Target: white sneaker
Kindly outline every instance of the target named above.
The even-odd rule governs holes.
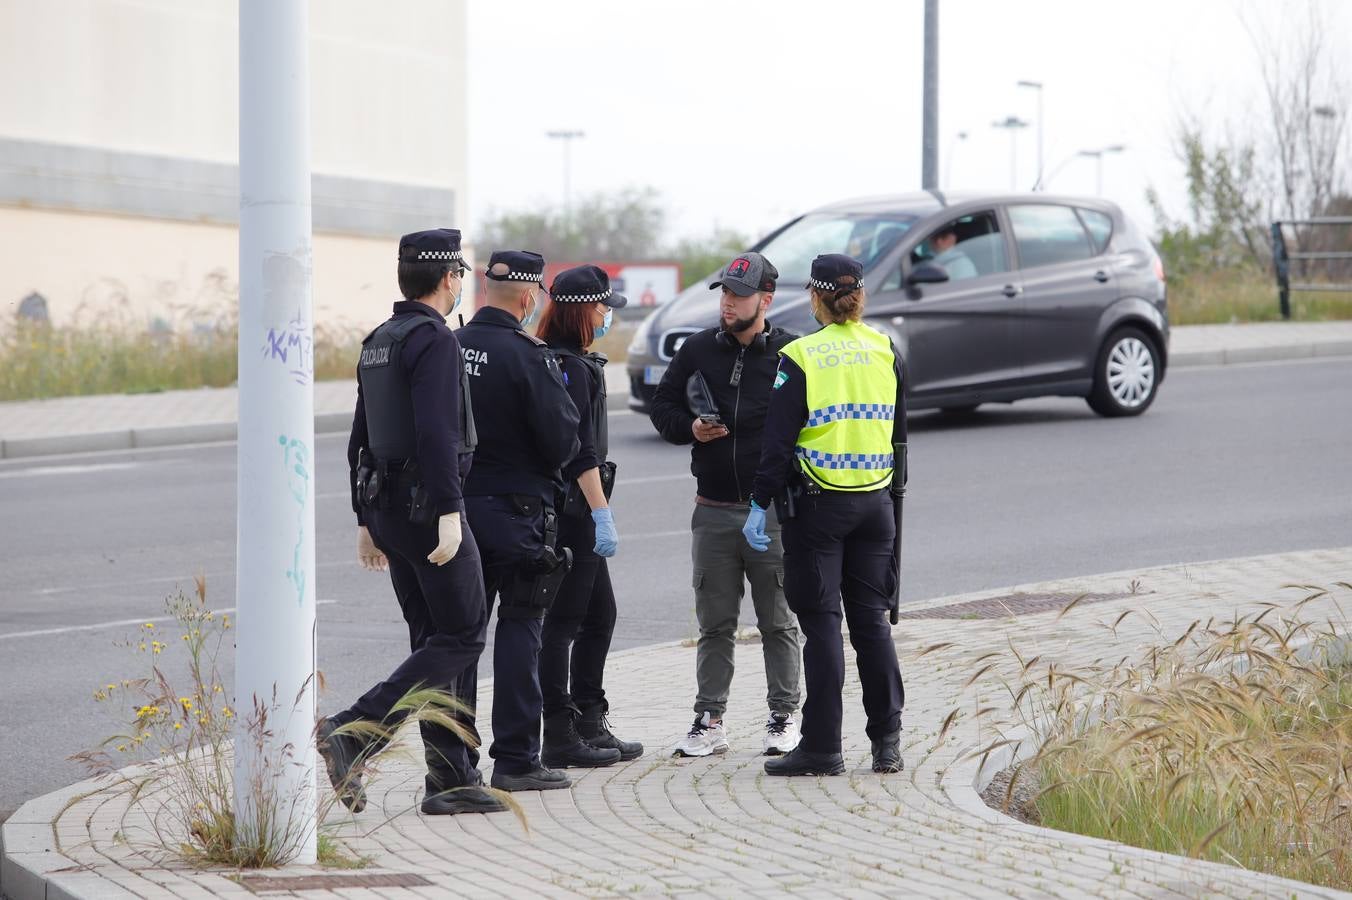
[[[686,757],[701,757],[728,752],[729,746],[724,725],[721,720],[717,722],[711,722],[711,714],[707,711],[696,718],[687,735],[672,747],[672,755]]]
[[[771,713],[766,725],[766,732],[764,740],[764,754],[768,756],[775,756],[788,753],[797,747],[801,739],[801,735],[798,724],[794,719],[791,713]]]

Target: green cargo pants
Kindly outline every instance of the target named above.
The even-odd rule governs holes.
[[[697,647],[697,697],[693,708],[697,716],[708,710],[717,719],[725,713],[734,667],[735,637],[745,585],[749,581],[762,646],[767,682],[767,703],[772,712],[795,712],[800,704],[801,643],[796,619],[787,607],[783,591],[783,549],[780,526],[773,510],[767,512],[766,532],[773,538],[769,552],[754,551],[740,532],[747,516],[747,508],[724,508],[696,505],[692,520],[693,587],[700,634]]]

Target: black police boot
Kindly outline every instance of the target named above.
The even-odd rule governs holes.
[[[366,807],[366,797],[362,780],[360,763],[362,752],[359,740],[350,735],[333,734],[340,725],[330,718],[323,718],[316,728],[316,742],[318,751],[324,761],[330,781],[339,800],[353,813],[360,813]]]
[[[551,768],[580,767],[603,767],[621,761],[621,750],[594,746],[582,740],[578,733],[574,719],[575,711],[571,707],[544,719],[541,759],[544,766]]]
[[[900,745],[900,731],[872,740],[872,771],[880,773],[896,773],[904,770],[904,761],[901,756]]]
[[[471,781],[467,784],[433,793],[428,793],[422,801],[421,810],[424,815],[450,815],[466,813],[488,813],[505,811],[509,808],[507,803],[484,787],[482,775],[475,769]]]
[[[594,747],[619,750],[621,761],[630,761],[638,758],[645,752],[641,742],[620,740],[609,729],[606,704],[602,703],[582,710],[576,721],[576,729],[582,740]]]
[[[491,786],[496,789],[508,792],[565,789],[571,787],[572,782],[563,771],[539,766],[532,771],[518,775],[507,774],[499,771],[495,767],[491,780]]]
[[[775,776],[823,775],[839,775],[844,773],[845,767],[842,756],[839,752],[831,753],[816,753],[804,750],[801,744],[787,754],[769,759],[764,764],[765,774]]]

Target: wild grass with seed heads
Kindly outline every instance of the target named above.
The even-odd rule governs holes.
[[[73,756],[94,775],[110,779],[110,790],[126,792],[129,808],[142,814],[128,817],[119,834],[122,842],[156,866],[177,858],[195,865],[255,868],[279,866],[293,859],[309,837],[311,825],[306,811],[311,800],[316,801],[320,851],[336,847],[332,831],[344,824],[335,793],[329,787],[322,762],[316,758],[317,797],[282,798],[279,783],[282,773],[304,762],[299,749],[287,744],[277,759],[272,722],[308,709],[309,682],[292,698],[252,698],[249,710],[239,711],[221,669],[221,651],[233,649],[231,618],[207,607],[205,578],[198,576],[192,598],[180,591],[165,601],[173,625],[162,628],[149,621],[121,645],[131,652],[144,670],[135,677],[105,682],[93,691],[95,702],[112,708],[124,726],[95,748]],[[448,692],[419,686],[402,697],[385,722],[350,722],[336,732],[356,736],[375,753],[394,743],[401,726],[427,722],[447,728],[472,747],[477,745],[477,734],[465,724],[469,707]],[[244,784],[251,821],[238,823],[235,817],[234,741],[251,741],[257,758],[266,760]],[[508,794],[493,791],[513,810],[525,828],[523,808]],[[352,776],[376,777],[377,765],[366,759]],[[328,864],[357,865],[365,863],[335,856]],[[176,683],[177,671],[187,675]]]
[[[1177,638],[1160,640],[1130,660],[1073,667],[1020,659],[1004,683],[1020,720],[1037,735],[1039,750],[1015,770],[1008,792],[1021,777],[1035,777],[1041,787],[1034,804],[1044,826],[1345,889],[1352,888],[1352,664],[1348,623],[1338,602],[1352,592],[1352,584],[1339,582],[1333,590],[1300,585],[1306,596],[1293,605],[1264,604],[1257,612],[1225,621],[1195,621]],[[1337,615],[1318,619],[1306,611],[1313,603],[1327,604]],[[1008,738],[982,749],[988,754],[1007,742]]]

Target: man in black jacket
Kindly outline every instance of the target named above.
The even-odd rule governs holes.
[[[798,626],[784,599],[782,545],[773,511],[768,514],[767,530],[774,536],[769,553],[752,552],[741,536],[761,451],[761,439],[780,349],[798,336],[772,326],[766,319],[779,273],[762,255],[750,251],[735,258],[709,288],[721,288],[721,325],[692,335],[680,346],[655,393],[650,418],[665,441],[692,445],[692,471],[698,482],[692,525],[693,582],[698,624],[696,718],[687,735],[672,748],[677,756],[703,756],[729,749],[723,722],[734,665],[735,635],[745,583],[749,581],[765,660],[769,713],[763,747],[767,756],[788,753],[798,744],[799,734],[794,715],[799,706],[800,648]]]

